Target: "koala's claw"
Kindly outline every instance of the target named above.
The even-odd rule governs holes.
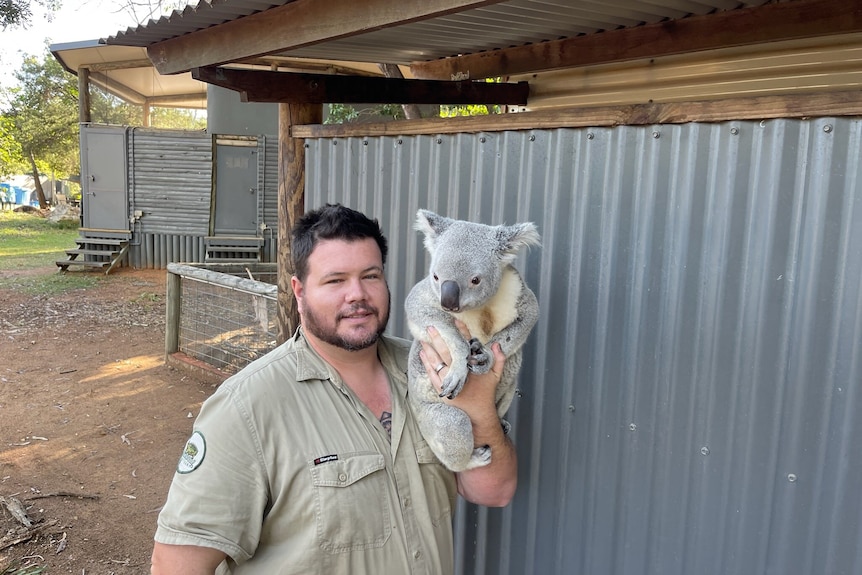
[[[463,388],[466,378],[466,370],[463,374],[455,373],[457,370],[453,367],[443,380],[441,391],[438,397],[445,397],[452,399],[458,395]]]
[[[487,373],[490,370],[493,363],[493,355],[489,353],[478,339],[473,338],[469,341],[470,353],[467,358],[467,363],[468,369],[474,373],[481,374]]]

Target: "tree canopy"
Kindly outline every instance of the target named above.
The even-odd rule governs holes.
[[[26,165],[36,184],[36,193],[43,208],[47,205],[38,174],[46,169],[68,174],[73,168],[77,156],[68,152],[77,149],[77,110],[78,88],[76,79],[66,72],[55,58],[48,54],[40,60],[33,56],[26,57],[20,70],[14,74],[19,85],[7,90],[8,103],[3,113],[3,132],[9,134],[16,145],[11,146],[10,160],[13,166]],[[9,166],[2,171],[11,171]]]
[[[40,6],[50,14],[57,10],[60,4],[59,0],[0,0],[0,28],[4,29],[21,27],[26,28],[31,22],[33,15],[33,5]]]

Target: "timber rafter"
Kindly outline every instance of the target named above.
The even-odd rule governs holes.
[[[239,92],[243,102],[310,104],[337,103],[444,104],[462,105],[475,104],[526,105],[529,92],[528,82],[508,83],[497,83],[462,81],[415,80],[395,78],[349,76],[206,67],[192,69],[192,77],[197,80]]]

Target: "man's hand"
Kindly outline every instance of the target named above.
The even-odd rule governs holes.
[[[466,411],[474,426],[474,438],[476,434],[476,427],[481,428],[493,422],[499,427],[499,418],[496,411],[496,390],[501,378],[505,358],[499,345],[495,343],[491,348],[494,358],[491,370],[484,374],[469,373],[468,379],[460,393],[454,399],[441,398],[442,401]],[[428,332],[431,342],[422,344],[420,355],[430,380],[437,392],[441,392],[443,379],[453,360],[447,345],[434,327],[430,325]],[[464,323],[456,322],[457,326],[467,341],[471,337]],[[441,370],[434,370],[442,363],[446,365]],[[466,357],[459,361],[467,361]],[[477,441],[477,445],[485,444]]]
[[[491,448],[491,461],[489,465],[457,473],[458,491],[467,500],[480,505],[501,507],[507,505],[514,495],[517,484],[517,459],[513,445],[504,434],[495,403],[497,386],[501,378],[505,358],[499,344],[495,343],[491,347],[494,358],[491,370],[484,374],[470,373],[462,391],[453,399],[440,398],[445,402],[461,409],[469,416],[473,426],[474,446],[486,445]],[[430,380],[439,393],[442,386],[442,380],[452,359],[449,349],[435,328],[428,327],[430,343],[423,342],[420,355]],[[464,325],[458,321],[458,328],[468,341],[471,337]],[[447,366],[436,371],[441,362]]]

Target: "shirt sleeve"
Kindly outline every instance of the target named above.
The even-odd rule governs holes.
[[[204,546],[221,550],[238,563],[248,560],[254,553],[259,541],[269,493],[266,469],[262,458],[259,437],[247,409],[228,388],[222,387],[204,403],[195,424],[193,435],[185,445],[164,506],[159,516],[155,540],[164,544]]]

